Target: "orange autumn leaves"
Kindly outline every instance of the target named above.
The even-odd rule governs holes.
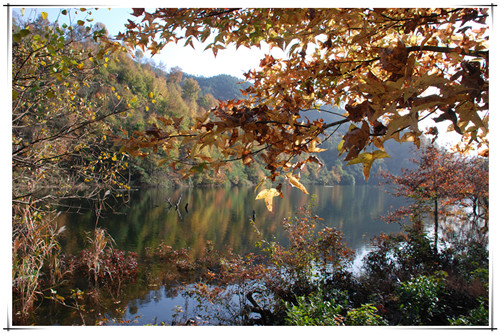
[[[146,48],[153,53],[159,52],[167,43],[184,41],[184,45],[192,45],[193,40],[208,43],[205,49],[213,51],[214,55],[231,46],[261,47],[262,43],[285,51],[286,57],[282,60],[267,54],[260,62],[260,67],[245,74],[246,80],[254,84],[245,91],[245,98],[237,101],[224,101],[192,127],[191,136],[184,138],[189,158],[196,160],[185,171],[190,173],[209,168],[220,168],[223,163],[238,159],[248,166],[258,160],[266,165],[269,179],[274,183],[281,174],[291,184],[307,192],[297,177],[303,164],[320,163],[313,153],[319,153],[321,143],[343,124],[351,124],[338,148],[348,165],[361,164],[366,179],[375,160],[389,157],[384,149],[384,143],[390,140],[420,144],[421,137],[427,133],[437,137],[439,132],[421,128],[421,120],[447,121],[451,129],[463,137],[458,149],[464,152],[471,149],[488,150],[489,92],[489,76],[488,27],[484,24],[489,14],[487,8],[351,8],[297,8],[291,9],[269,8],[252,9],[220,8],[186,9],[159,8],[152,12],[134,8],[134,16],[143,17],[142,22],[131,24],[119,37],[130,46]],[[335,121],[325,122],[322,118],[308,119],[308,112],[325,105],[344,107],[345,113]],[[220,154],[217,159],[202,153],[205,148],[217,150]],[[268,203],[275,193],[271,191],[262,196]],[[280,193],[281,182],[275,189]]]

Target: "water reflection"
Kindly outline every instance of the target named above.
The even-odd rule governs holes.
[[[308,186],[309,196],[295,188],[284,187],[284,199],[274,198],[273,212],[268,212],[264,202],[255,200],[254,188],[154,189],[142,190],[132,193],[129,203],[112,212],[105,212],[98,222],[99,227],[105,228],[116,242],[116,248],[136,252],[140,260],[147,247],[156,247],[162,243],[177,248],[190,248],[194,258],[202,254],[207,242],[211,241],[216,249],[223,251],[228,247],[241,254],[258,251],[255,246],[257,235],[249,220],[255,213],[255,225],[267,240],[274,238],[285,245],[285,236],[280,224],[283,218],[292,217],[299,207],[306,205],[314,198],[317,204],[313,212],[323,219],[317,228],[334,227],[342,231],[346,245],[360,254],[367,253],[369,240],[382,232],[399,232],[399,226],[386,224],[378,218],[387,213],[391,207],[397,208],[402,205],[401,199],[392,197],[379,188],[368,186]],[[132,324],[147,325],[164,321],[169,324],[179,307],[193,310],[194,301],[182,295],[178,289],[196,282],[196,277],[183,277],[182,282],[177,282],[172,273],[161,263],[142,263],[137,283],[127,286],[120,296],[119,305],[113,300],[109,301],[111,308],[104,305],[100,308],[111,317],[126,320]],[[76,254],[83,248],[86,233],[95,228],[95,218],[91,213],[81,214],[65,214],[60,217],[59,223],[66,226],[65,238],[62,242],[63,250],[68,253]],[[41,324],[79,324],[79,317],[66,311],[46,312],[37,320]],[[354,267],[360,266],[360,256],[355,259]],[[117,307],[127,311],[123,312],[113,311]],[[90,323],[96,321],[89,312]]]
[[[143,254],[146,247],[156,247],[162,242],[175,248],[189,247],[195,256],[200,255],[207,241],[212,241],[217,249],[222,250],[228,246],[238,253],[256,252],[255,243],[258,237],[249,221],[255,212],[256,227],[267,238],[275,237],[283,243],[284,235],[280,227],[281,219],[292,216],[298,208],[307,204],[314,195],[317,203],[315,214],[324,219],[319,227],[336,227],[344,233],[346,245],[355,250],[364,246],[373,236],[383,232],[395,232],[399,230],[399,226],[386,224],[379,219],[380,215],[386,214],[389,209],[401,206],[401,200],[388,195],[380,188],[368,186],[309,186],[310,195],[304,194],[296,188],[284,187],[284,199],[275,198],[273,212],[268,212],[263,200],[255,200],[254,188],[154,189],[141,190],[133,193],[129,203],[119,209],[117,213],[105,212],[99,220],[99,225],[105,228],[115,241],[117,248],[136,252],[139,256]],[[66,252],[77,253],[83,246],[85,232],[94,229],[95,223],[91,213],[85,214],[66,214],[61,217],[60,223],[66,225],[68,232],[62,244]],[[179,201],[178,209],[171,207],[169,203],[175,204]]]

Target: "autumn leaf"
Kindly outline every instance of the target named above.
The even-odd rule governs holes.
[[[256,192],[260,186],[264,183],[266,179],[264,178],[262,179],[261,179],[255,187],[254,190],[254,192]]]
[[[489,157],[489,149],[484,149],[477,154],[480,156],[485,157]]]
[[[363,172],[366,179],[367,181],[369,178],[370,170],[373,163],[376,159],[389,158],[391,157],[385,152],[380,150],[376,151],[371,153],[363,153],[358,155],[358,157],[348,162],[347,165],[362,163],[363,167]]]
[[[308,150],[308,152],[313,153],[318,153],[326,151],[326,149],[321,149],[316,147],[316,141],[312,141]]]
[[[274,188],[269,188],[271,189],[265,189],[259,192],[255,199],[257,200],[262,199],[264,199],[268,210],[272,212],[273,207],[273,203],[272,202],[274,197],[279,195],[280,194],[278,190]]]
[[[142,15],[144,13],[145,9],[143,8],[132,8],[133,12],[132,15],[137,17]]]
[[[306,194],[309,194],[307,190],[304,186],[304,185],[299,182],[299,177],[294,176],[292,173],[285,174],[287,179],[292,186],[296,187],[300,190]]]
[[[337,149],[339,153],[339,156],[343,154],[346,150],[344,146],[345,140],[342,139],[337,146]]]
[[[41,17],[42,15],[43,20],[46,20],[48,16],[48,13],[46,12],[41,12]]]

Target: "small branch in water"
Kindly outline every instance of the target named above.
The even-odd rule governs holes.
[[[182,194],[181,194],[176,204],[175,203],[176,210],[178,210],[180,202],[181,202],[182,198]]]
[[[253,297],[253,293],[257,293],[261,294],[263,292],[256,290],[255,290],[248,292],[246,295],[247,300],[252,304],[251,311],[257,313],[261,315],[261,319],[262,325],[270,324],[273,316],[273,314],[270,310],[262,308],[255,300]]]

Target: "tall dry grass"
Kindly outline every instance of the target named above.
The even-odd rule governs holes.
[[[54,282],[63,274],[58,271],[59,266],[58,259],[60,248],[57,238],[61,231],[57,229],[54,215],[44,212],[40,212],[29,206],[14,206],[13,222],[12,257],[12,276],[13,302],[15,306],[16,312],[15,316],[23,318],[27,317],[33,309],[35,302],[43,296],[41,281],[42,278],[48,281]],[[51,266],[50,274],[43,271],[44,266]]]
[[[88,273],[93,275],[94,280],[94,284],[97,285],[100,273],[104,270],[107,270],[108,268],[102,266],[102,259],[106,248],[112,249],[114,242],[113,238],[102,228],[96,228],[93,232],[87,234],[87,256],[85,256],[83,260],[84,260],[88,268]],[[108,272],[109,276],[111,277],[113,273]]]

